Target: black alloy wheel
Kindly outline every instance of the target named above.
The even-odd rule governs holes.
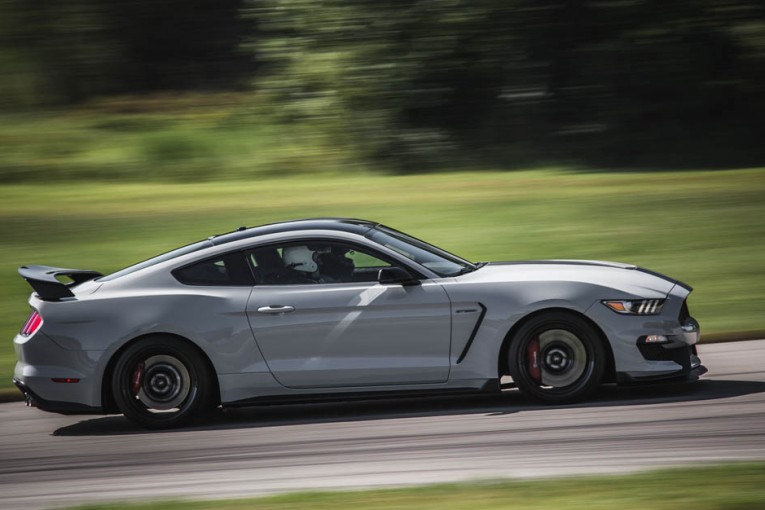
[[[582,400],[594,392],[600,384],[604,374],[607,357],[600,335],[588,321],[572,313],[560,312],[549,312],[534,317],[521,327],[514,336],[508,354],[508,365],[510,373],[516,385],[525,395],[545,403],[567,403]]]
[[[154,429],[177,427],[188,423],[204,414],[208,409],[212,400],[211,374],[200,354],[183,340],[171,337],[157,336],[143,339],[128,347],[119,357],[112,376],[112,386],[116,403],[121,412],[131,421],[143,427]]]

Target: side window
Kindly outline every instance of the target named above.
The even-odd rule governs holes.
[[[349,258],[353,261],[356,268],[376,268],[378,269],[391,266],[391,264],[376,257],[369,254],[354,250],[351,250],[347,256]]]
[[[192,285],[215,286],[223,286],[252,285],[252,274],[246,265],[242,252],[237,252],[198,262],[175,270],[173,272],[174,277],[183,284]]]
[[[353,281],[360,282],[372,282],[377,281],[379,269],[390,267],[392,264],[377,257],[361,251],[355,250],[351,250],[346,256],[353,262],[354,266],[353,277]]]
[[[372,282],[376,281],[379,269],[392,266],[391,262],[385,260],[353,245],[329,241],[310,241],[306,242],[296,242],[280,245],[272,245],[255,249],[246,255],[253,270],[256,285],[293,285],[298,284]]]

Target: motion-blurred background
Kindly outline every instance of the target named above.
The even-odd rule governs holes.
[[[29,289],[16,273],[18,265],[34,263],[111,271],[170,248],[237,227],[306,216],[353,216],[377,220],[412,233],[472,259],[585,258],[631,261],[684,280],[697,288],[690,303],[706,334],[731,337],[765,333],[765,153],[761,125],[765,116],[765,4],[760,0],[387,0],[38,0],[0,0],[0,338],[0,391],[9,389],[13,362],[11,339],[26,318]]]

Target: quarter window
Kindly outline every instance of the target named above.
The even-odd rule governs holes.
[[[244,260],[243,253],[238,252],[205,260],[173,271],[173,275],[182,283],[189,285],[220,286],[252,285],[252,275]]]

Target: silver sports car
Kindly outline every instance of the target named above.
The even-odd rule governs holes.
[[[541,402],[562,403],[586,398],[602,383],[628,383],[669,379],[693,379],[706,371],[696,354],[699,324],[690,316],[686,300],[692,288],[678,281],[632,265],[610,262],[559,260],[475,264],[408,235],[374,222],[350,219],[315,219],[286,222],[236,230],[185,246],[105,276],[94,271],[23,265],[18,271],[34,289],[29,301],[33,312],[13,342],[18,358],[13,379],[30,404],[47,411],[69,414],[120,412],[135,423],[152,428],[177,426],[218,407],[241,406],[267,402],[455,392],[495,392],[512,385]]]

